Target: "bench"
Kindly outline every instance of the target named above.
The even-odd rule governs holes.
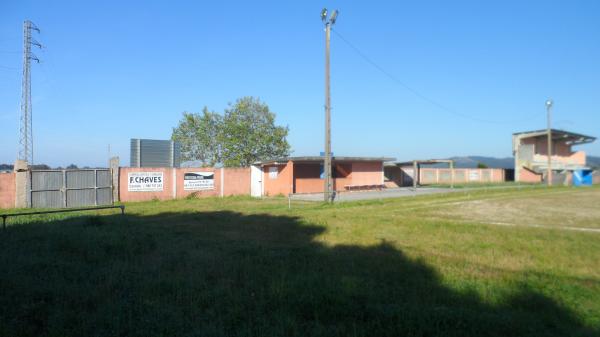
[[[385,186],[384,184],[363,184],[361,185],[346,185],[344,186],[347,191],[360,190],[371,190],[375,189],[380,190],[386,187]]]

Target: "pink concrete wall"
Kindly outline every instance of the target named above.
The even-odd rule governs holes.
[[[119,170],[119,200],[124,202],[137,201],[146,201],[155,199],[164,200],[168,200],[173,198],[173,193],[172,168],[143,168],[121,167]],[[140,192],[128,191],[128,172],[163,172],[163,190],[154,192]]]
[[[287,195],[293,192],[293,162],[289,161],[284,165],[270,165],[264,166],[263,171],[263,175],[264,192],[266,196],[274,196],[280,194]],[[276,167],[278,170],[277,178],[273,179],[269,177],[269,171],[271,167]]]
[[[342,162],[334,164],[337,172],[347,168],[349,174],[345,177],[333,178],[333,189],[337,191],[343,191],[347,190],[347,186],[354,185],[378,185],[383,184],[383,162]],[[320,166],[317,164],[296,164],[294,167],[293,177],[294,185],[294,193],[320,193],[324,191],[324,179],[317,178],[320,173]]]
[[[16,189],[15,182],[15,173],[12,172],[8,173],[0,173],[0,208],[14,208],[15,206]]]
[[[384,183],[383,172],[383,162],[356,162],[352,164],[352,172],[350,175],[350,180],[349,185],[369,185],[382,184]]]
[[[250,168],[225,168],[224,171],[225,175],[224,184],[224,196],[235,195],[250,195],[251,183],[251,177]]]
[[[126,202],[133,201],[146,201],[155,199],[164,200],[168,200],[176,198],[184,198],[192,194],[199,197],[221,196],[221,186],[224,180],[223,189],[223,196],[236,195],[250,195],[250,168],[225,168],[222,170],[219,168],[180,168],[176,169],[168,168],[120,168],[119,181],[119,189],[120,201]],[[144,192],[128,191],[128,172],[163,172],[163,190],[154,192]],[[187,172],[212,172],[214,175],[214,188],[209,190],[184,190],[184,174]],[[220,176],[223,172],[224,177]],[[173,185],[175,183],[175,190]]]
[[[447,184],[451,183],[452,174],[454,174],[454,183],[499,183],[505,181],[505,173],[503,169],[454,169],[453,173],[451,169],[433,168],[421,168],[419,171],[419,184]],[[474,173],[477,179],[471,181],[471,174]]]
[[[176,190],[177,198],[183,198],[193,194],[199,197],[204,196],[220,196],[221,176],[221,170],[212,168],[181,168],[176,170],[176,180],[177,186]],[[214,175],[214,189],[208,190],[204,190],[192,191],[184,190],[184,174],[188,172],[212,172]]]
[[[563,141],[553,141],[552,161],[561,163],[582,165],[586,165],[586,155],[584,151],[580,151],[572,152],[572,146]],[[522,140],[522,144],[534,144],[534,161],[541,162],[547,161],[547,157],[548,153],[547,148],[547,137],[538,137],[534,138],[526,138]]]
[[[521,167],[518,181],[522,182],[533,183],[541,183],[542,181],[542,175],[529,170],[526,168],[522,168]]]

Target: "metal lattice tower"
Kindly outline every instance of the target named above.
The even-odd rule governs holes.
[[[33,165],[33,145],[32,122],[31,85],[31,59],[39,63],[39,59],[31,52],[31,46],[43,47],[38,42],[31,37],[31,31],[35,29],[39,34],[40,30],[30,20],[25,20],[23,26],[24,41],[23,58],[23,67],[22,88],[21,109],[20,132],[20,139],[18,159],[27,161],[29,165]]]

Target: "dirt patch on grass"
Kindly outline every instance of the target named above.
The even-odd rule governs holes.
[[[497,199],[480,199],[443,206],[429,213],[437,217],[450,217],[455,219],[494,223],[499,222],[520,225],[538,225],[556,227],[600,228],[600,189],[576,189],[558,192],[551,190],[531,196],[520,197],[517,193],[514,197]]]

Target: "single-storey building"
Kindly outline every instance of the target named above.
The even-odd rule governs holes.
[[[539,130],[535,131],[513,133],[513,152],[515,160],[515,181],[528,182],[541,182],[546,179],[546,174],[548,166],[548,145],[547,147],[548,135],[547,130]],[[553,174],[553,180],[558,183],[563,182],[568,183],[574,171],[585,170],[590,169],[586,165],[586,154],[582,151],[573,151],[572,146],[586,144],[595,141],[595,137],[589,136],[567,131],[552,129],[551,169]]]
[[[251,169],[251,196],[271,196],[281,194],[286,195],[300,193],[324,193],[324,156],[305,156],[303,157],[292,157],[262,161],[254,164]],[[394,160],[394,158],[374,157],[345,157],[333,156],[332,161],[332,182],[334,191],[343,191],[355,189],[372,189],[384,187],[384,162]]]

